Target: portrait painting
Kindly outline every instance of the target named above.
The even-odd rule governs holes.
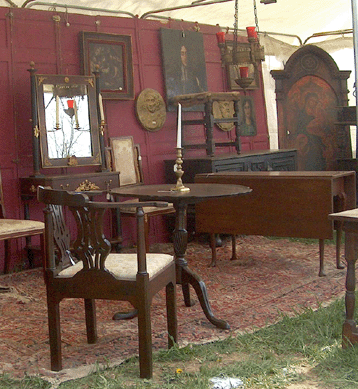
[[[168,29],[160,29],[161,37],[162,56],[166,93],[167,105],[170,111],[175,109],[172,103],[172,97],[180,95],[198,93],[207,91],[207,84],[203,36],[198,32]],[[184,110],[199,110],[198,107],[191,107]]]
[[[90,32],[81,32],[80,37],[81,55],[83,71],[84,75],[92,75],[94,71],[98,70],[100,75],[99,82],[101,93],[104,99],[134,99],[133,70],[131,36]]]
[[[293,84],[288,93],[287,98],[286,124],[290,146],[297,149],[298,153],[298,170],[304,170],[316,171],[325,170],[334,170],[335,153],[339,146],[335,128],[337,99],[333,89],[326,81],[319,77],[309,75],[301,78]]]
[[[243,96],[240,100],[240,136],[253,136],[257,135],[256,117],[255,110],[254,100],[252,96]]]

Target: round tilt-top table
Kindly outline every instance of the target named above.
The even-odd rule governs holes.
[[[173,242],[176,266],[176,278],[177,284],[181,284],[182,287],[185,305],[188,307],[193,305],[190,295],[189,285],[192,285],[197,295],[204,313],[209,321],[216,326],[223,329],[230,329],[229,324],[224,320],[215,318],[212,312],[208,298],[206,286],[200,276],[191,270],[188,266],[185,256],[187,245],[187,221],[186,217],[188,205],[192,205],[210,199],[230,197],[244,195],[249,193],[253,190],[247,187],[239,185],[213,184],[190,184],[186,185],[191,191],[179,191],[173,190],[173,185],[165,184],[160,185],[145,185],[112,189],[111,193],[116,196],[137,198],[141,201],[163,201],[173,203],[176,213],[175,229],[173,235]]]

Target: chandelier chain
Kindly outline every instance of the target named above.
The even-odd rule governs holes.
[[[238,26],[238,0],[235,0],[235,6],[234,23],[234,27],[233,46],[233,50],[234,62],[235,60],[235,59],[237,51]]]
[[[255,21],[256,31],[259,32],[258,18],[257,11],[256,0],[253,0],[253,4],[254,12]]]

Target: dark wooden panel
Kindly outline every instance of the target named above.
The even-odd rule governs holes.
[[[239,154],[229,154],[212,157],[201,157],[183,158],[183,163],[182,167],[184,171],[182,179],[184,183],[190,183],[194,182],[196,174],[205,173],[229,171],[262,171],[273,170],[292,171],[296,170],[297,161],[296,163],[297,155],[296,150],[277,150],[273,151],[267,150],[262,151],[246,152]],[[165,177],[167,183],[175,183],[176,178],[173,172],[173,167],[176,160],[165,160]]]

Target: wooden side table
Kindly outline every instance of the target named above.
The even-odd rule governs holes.
[[[358,243],[358,209],[353,209],[351,210],[330,214],[328,219],[343,223],[343,230],[345,233],[345,258],[347,263],[346,282],[345,307],[346,307],[346,318],[343,325],[342,338],[342,346],[345,348],[353,344],[358,343],[358,330],[354,320],[355,298],[355,285],[356,281],[355,272],[355,264],[357,259]]]
[[[173,190],[173,186],[168,184],[160,185],[147,185],[116,188],[112,190],[112,194],[124,197],[131,197],[138,198],[142,201],[163,201],[173,203],[176,213],[176,218],[175,229],[173,235],[173,243],[175,256],[177,284],[181,284],[183,292],[184,302],[188,308],[194,304],[190,297],[189,285],[191,285],[196,293],[204,313],[208,320],[218,328],[227,329],[231,328],[225,320],[215,318],[210,306],[206,285],[199,275],[190,269],[185,258],[187,246],[187,209],[189,204],[197,204],[207,199],[222,198],[226,199],[239,197],[251,193],[251,189],[247,187],[239,185],[221,185],[199,184],[188,184],[190,191],[181,192]]]
[[[336,267],[341,269],[340,260],[341,227],[339,222],[334,223],[328,219],[328,214],[356,208],[356,195],[355,172],[329,171],[272,171],[268,172],[226,172],[203,174],[198,174],[195,179],[195,183],[243,185],[250,187],[253,191],[249,197],[209,200],[196,205],[196,231],[209,234],[222,233],[233,235],[255,235],[285,237],[292,237],[318,239],[319,243],[320,260],[319,275],[324,276],[324,239],[333,239],[333,229],[337,231]]]

